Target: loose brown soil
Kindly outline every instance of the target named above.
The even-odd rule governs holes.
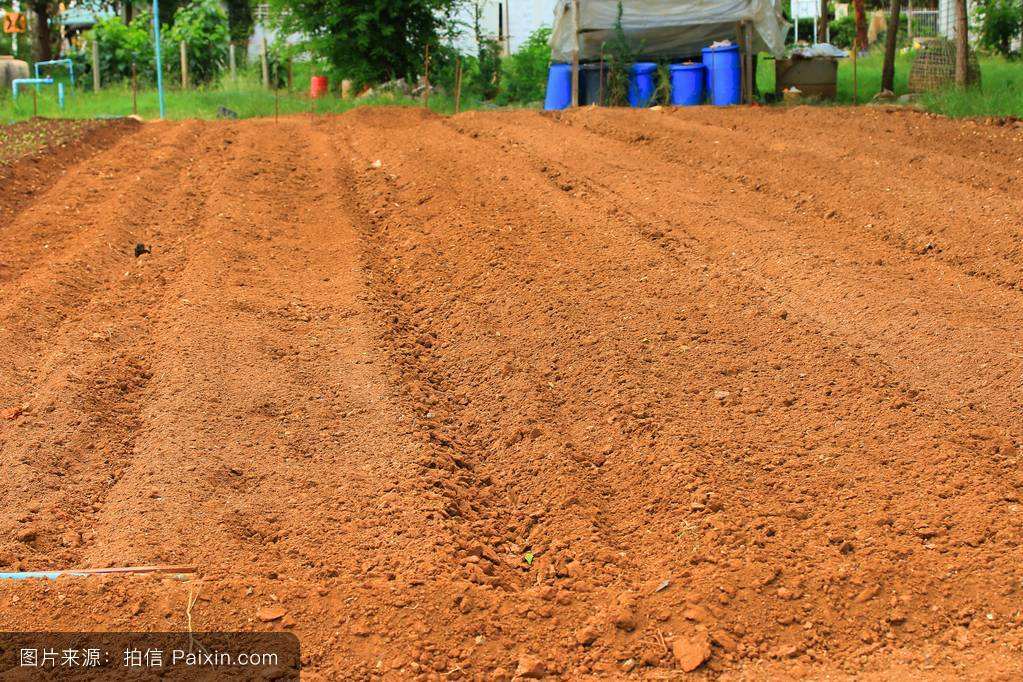
[[[197,565],[198,579],[81,578],[0,584],[0,629],[183,629],[190,593],[196,629],[294,630],[310,679],[509,679],[519,673],[564,678],[733,678],[1015,679],[1023,668],[1023,475],[1020,471],[1023,412],[1023,131],[904,112],[799,109],[470,113],[446,119],[413,109],[362,109],[337,118],[146,124],[0,215],[0,563],[8,570],[168,563]]]

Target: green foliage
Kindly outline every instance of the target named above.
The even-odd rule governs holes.
[[[252,32],[253,24],[253,14],[251,0],[225,0],[224,4],[226,7],[231,41],[240,46],[245,46]]]
[[[309,36],[308,49],[333,66],[334,76],[352,79],[358,86],[404,77],[412,81],[421,73],[426,45],[436,48],[442,34],[450,24],[450,16],[458,0],[270,0],[275,23],[286,34],[299,32]]]
[[[504,87],[499,99],[500,103],[505,104],[509,102],[534,102],[543,100],[545,95],[545,87],[551,52],[548,42],[551,34],[551,28],[541,27],[532,33],[524,44],[502,63]]]
[[[134,17],[131,23],[126,25],[120,16],[111,16],[100,21],[92,30],[92,36],[99,44],[101,82],[106,83],[114,83],[130,79],[134,62],[140,78],[151,78],[154,57],[152,41],[150,33],[151,15],[147,12],[141,12]],[[84,53],[78,58],[83,62],[89,59]]]
[[[656,85],[653,97],[653,103],[663,105],[671,105],[671,76],[669,63],[665,61],[661,61],[658,65],[656,73]]]
[[[836,46],[845,49],[851,49],[856,33],[855,18],[851,14],[830,22],[829,25],[831,43]]]
[[[617,14],[611,38],[603,44],[604,59],[607,64],[607,73],[606,100],[609,106],[624,106],[628,104],[628,93],[630,69],[635,61],[635,51],[625,35],[622,25],[623,6],[620,0],[617,5]]]
[[[18,55],[19,59],[27,60],[31,47],[30,41],[27,33],[21,34],[8,34],[0,32],[0,54],[7,55],[13,54],[12,46],[15,39],[18,41],[18,46],[19,50]]]
[[[492,38],[483,38],[479,43],[477,63],[478,69],[477,76],[479,89],[484,100],[492,100],[499,94],[501,84],[502,68],[501,58],[502,46],[500,42]]]
[[[980,41],[982,46],[1004,56],[1008,56],[1012,53],[1011,44],[1014,38],[1018,37],[1023,29],[1023,0],[978,0],[975,11],[976,16],[980,23]]]
[[[178,8],[174,16],[174,24],[170,29],[162,34],[166,36],[164,49],[167,55],[164,60],[169,72],[180,77],[180,60],[173,58],[179,54],[179,45],[183,40],[187,46],[189,74],[191,82],[195,84],[206,84],[216,79],[225,66],[227,59],[229,36],[227,17],[217,0],[193,0],[188,5]]]

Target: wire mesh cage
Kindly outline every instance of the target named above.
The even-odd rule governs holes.
[[[954,43],[946,38],[920,39],[922,45],[914,57],[909,74],[908,88],[910,92],[926,92],[938,90],[953,84],[955,79],[956,48]],[[980,84],[980,69],[975,51],[969,50],[967,64],[967,83],[971,84]]]

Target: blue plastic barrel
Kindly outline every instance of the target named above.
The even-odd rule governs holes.
[[[701,63],[691,63],[689,64],[672,64],[669,68],[671,83],[671,104],[678,106],[690,106],[702,104],[705,94],[705,66]]]
[[[715,48],[704,48],[702,52],[703,62],[707,70],[707,89],[711,104],[718,106],[724,106],[737,104],[741,103],[741,70],[739,49],[737,45]]]
[[[550,65],[544,106],[544,110],[558,110],[568,108],[571,103],[571,85],[572,77],[570,64],[554,63]]]
[[[655,74],[658,64],[647,62],[637,62],[630,69],[628,92],[628,100],[631,107],[644,107],[648,106],[653,97],[655,89]]]

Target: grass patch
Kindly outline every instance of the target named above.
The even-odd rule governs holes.
[[[1011,116],[1023,117],[1023,63],[1006,61],[1003,57],[982,57],[980,59],[981,85],[964,90],[953,88],[933,93],[922,94],[918,101],[919,105],[932,112],[952,117]],[[883,65],[883,51],[875,50],[857,60],[857,104],[866,104],[881,90],[881,76]],[[836,105],[853,105],[853,65],[850,59],[839,60]],[[900,54],[896,56],[895,75],[895,95],[908,93],[908,78],[913,58],[913,54]],[[774,60],[762,57],[758,61],[757,82],[761,92],[774,92]]]

